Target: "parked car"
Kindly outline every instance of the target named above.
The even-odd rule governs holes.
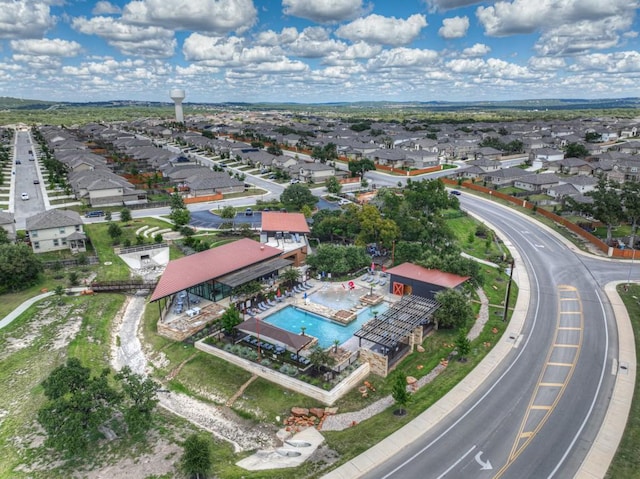
[[[21,195],[21,199],[24,200],[29,200],[29,195],[25,192],[24,191]]]
[[[449,193],[453,195],[460,196],[461,194],[461,192],[457,190],[453,190]]]
[[[251,208],[247,208],[245,211],[245,216],[253,216],[253,212]]]
[[[86,213],[85,212],[85,217],[89,218],[92,217],[100,217],[105,215],[105,213],[103,211],[99,210],[93,210],[95,211],[90,211]]]
[[[33,184],[37,184],[41,183],[38,181],[40,180],[36,178],[36,179],[33,180]]]
[[[21,164],[21,160],[16,160],[15,163],[16,165]]]

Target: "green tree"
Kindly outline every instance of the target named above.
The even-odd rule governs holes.
[[[123,208],[120,212],[120,218],[121,222],[127,222],[131,221],[132,217],[131,210],[127,208]]]
[[[62,297],[64,296],[65,292],[65,288],[61,285],[57,285],[54,291],[55,297],[56,295],[58,305],[62,305],[63,304]]]
[[[107,211],[105,214],[105,220],[108,222],[112,220],[112,215],[111,211]]]
[[[289,186],[284,190],[279,199],[288,210],[293,210],[300,211],[304,205],[308,205],[310,208],[314,208],[318,200],[318,198],[313,195],[308,187],[302,184],[298,183]]]
[[[570,158],[570,157],[579,158],[583,158],[587,157],[589,153],[587,149],[583,144],[577,143],[569,143],[565,148],[565,157]]]
[[[291,287],[299,280],[300,276],[300,271],[295,268],[288,268],[280,274],[280,278],[287,286]]]
[[[458,360],[462,362],[466,361],[471,349],[471,342],[467,337],[464,330],[462,328],[457,336],[455,341],[456,349],[458,353]]]
[[[325,183],[328,192],[334,195],[339,195],[342,189],[342,185],[339,181],[335,176],[330,176]]]
[[[322,368],[325,367],[329,369],[333,367],[336,361],[334,357],[330,355],[328,351],[326,351],[320,346],[317,345],[312,348],[308,358],[313,368],[317,371],[321,371]]]
[[[18,291],[29,287],[37,283],[40,274],[43,270],[42,263],[29,246],[25,244],[0,244],[0,292],[13,291]]]
[[[635,244],[635,240],[637,233],[638,224],[640,221],[640,182],[636,181],[628,181],[623,184],[621,197],[624,213],[630,224],[631,228],[628,246],[629,248],[633,248]]]
[[[181,470],[190,478],[201,479],[206,479],[213,465],[211,450],[211,442],[209,438],[203,434],[191,434],[185,441],[183,448],[183,454],[181,458],[180,465]]]
[[[68,275],[69,282],[70,286],[77,286],[79,283],[79,276],[77,272],[75,271],[70,271]]]
[[[406,414],[406,407],[411,400],[411,394],[407,390],[407,385],[406,380],[403,376],[401,372],[397,371],[394,375],[392,386],[392,391],[391,393],[392,397],[399,408],[397,413],[402,416]]]
[[[118,224],[114,223],[110,223],[107,232],[114,242],[114,243],[118,242],[121,237],[123,233],[122,229],[121,228]]]
[[[235,331],[234,327],[243,322],[241,318],[240,313],[236,307],[232,303],[225,311],[222,315],[220,319],[222,328],[225,333],[232,336]]]
[[[139,374],[133,373],[129,366],[125,366],[114,378],[120,382],[124,397],[124,419],[129,433],[134,436],[139,436],[148,431],[152,424],[152,413],[158,403],[157,393],[160,387],[156,382],[149,378],[145,378]]]
[[[468,323],[473,320],[473,310],[468,300],[464,294],[457,290],[453,289],[447,289],[437,292],[434,299],[441,305],[434,315],[434,319],[438,327],[455,329],[464,327]]]
[[[9,244],[10,242],[9,238],[8,233],[4,228],[0,228],[0,244]]]
[[[229,205],[223,207],[219,214],[220,217],[224,219],[233,219],[236,215],[236,211],[234,207]]]
[[[42,385],[48,400],[38,412],[37,419],[47,433],[45,445],[71,456],[84,455],[88,448],[103,436],[99,428],[112,418],[121,399],[120,394],[110,386],[108,380],[109,370],[105,368],[99,376],[91,377],[89,369],[82,366],[77,358],[69,358],[66,364],[55,369]]]
[[[621,200],[621,196],[618,190],[618,185],[614,182],[601,177],[598,182],[596,189],[585,194],[593,198],[593,203],[585,206],[590,214],[597,220],[603,223],[606,227],[606,242],[610,243],[612,236],[613,227],[624,218],[623,204]]]
[[[188,224],[190,220],[190,214],[189,210],[185,207],[184,201],[182,197],[179,193],[173,193],[170,200],[171,210],[169,216],[170,220],[173,222],[175,230],[183,226]]]
[[[350,172],[352,177],[360,176],[364,178],[364,173],[367,171],[372,171],[376,170],[374,161],[368,158],[363,158],[359,160],[351,160],[348,164],[348,168]]]

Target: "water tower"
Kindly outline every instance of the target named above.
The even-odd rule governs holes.
[[[184,121],[182,103],[186,95],[184,89],[172,89],[170,92],[170,98],[174,101],[175,107],[175,116],[176,122],[183,123]]]

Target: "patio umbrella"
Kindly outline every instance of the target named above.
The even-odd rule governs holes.
[[[281,295],[281,291],[278,287],[277,293],[277,297],[280,297]]]
[[[375,270],[376,265],[374,264],[376,263],[372,262],[371,267],[371,271],[374,272]]]

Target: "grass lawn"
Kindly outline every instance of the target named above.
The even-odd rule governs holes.
[[[628,479],[640,478],[640,382],[636,377],[635,391],[628,421],[620,445],[605,477],[609,479],[623,478]],[[640,285],[631,284],[627,293],[623,290],[623,285],[618,285],[618,291],[627,309],[635,333],[636,356],[640,357],[640,323]]]

